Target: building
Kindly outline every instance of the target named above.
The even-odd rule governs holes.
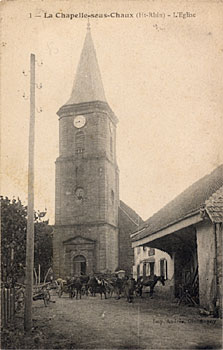
[[[57,113],[59,117],[59,156],[56,161],[55,224],[53,238],[53,261],[55,277],[63,277],[82,273],[103,272],[114,271],[121,268],[130,272],[133,262],[133,253],[129,233],[135,231],[138,224],[141,220],[133,210],[119,200],[119,171],[116,158],[116,130],[118,119],[107,102],[89,26],[87,32],[78,66],[71,95],[67,102],[61,107]]]
[[[136,280],[140,276],[146,277],[152,275],[163,276],[167,282],[172,280],[174,271],[173,266],[173,262],[169,254],[158,249],[147,247],[149,246],[143,245],[145,246],[138,246],[134,248],[134,257],[133,276]]]
[[[134,248],[147,246],[163,250],[170,255],[174,266],[174,296],[179,297],[183,288],[187,287],[198,298],[201,305],[211,312],[219,314],[222,307],[222,233],[223,211],[223,165],[221,165],[210,174],[200,179],[151,217],[132,234],[132,245]]]
[[[172,296],[172,291],[174,287],[174,265],[173,260],[169,254],[161,250],[153,248],[152,248],[145,245],[141,246],[134,247],[134,259],[133,272],[133,276],[136,280],[140,277],[144,278],[155,274],[157,276],[163,276],[165,280],[165,287],[160,283],[156,286],[156,290],[158,290],[159,294],[164,294],[166,298],[167,296],[170,297]]]

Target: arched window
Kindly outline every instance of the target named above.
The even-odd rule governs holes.
[[[83,131],[78,131],[75,136],[75,150],[76,154],[79,154],[84,152],[85,148],[85,136]]]

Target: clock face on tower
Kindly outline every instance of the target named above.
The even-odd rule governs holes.
[[[86,121],[86,120],[85,116],[81,115],[79,115],[75,117],[73,121],[74,126],[77,128],[81,128],[85,125]]]

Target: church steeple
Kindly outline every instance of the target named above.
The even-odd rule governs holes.
[[[79,104],[84,102],[99,101],[106,102],[106,98],[105,95],[102,81],[99,67],[93,42],[91,34],[90,26],[88,22],[87,32],[84,44],[80,58],[76,73],[72,91],[71,95],[69,99],[65,105]]]
[[[118,265],[118,233],[119,175],[116,157],[116,125],[118,120],[106,101],[102,81],[90,30],[89,25],[77,70],[71,95],[67,103],[61,107],[57,113],[59,117],[59,156],[56,161],[55,227],[54,242],[54,269],[56,276],[73,276],[82,273],[89,274],[93,272],[114,271]]]

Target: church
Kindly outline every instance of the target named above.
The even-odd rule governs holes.
[[[142,220],[135,212],[119,199],[119,170],[116,158],[116,131],[118,119],[110,107],[106,99],[104,89],[89,25],[88,24],[87,32],[75,77],[71,95],[67,102],[56,112],[59,117],[59,156],[56,160],[55,209],[55,223],[53,237],[53,266],[55,278],[82,274],[113,272],[119,269],[125,270],[129,275],[132,271],[134,253],[131,246],[130,233],[136,230]]]

